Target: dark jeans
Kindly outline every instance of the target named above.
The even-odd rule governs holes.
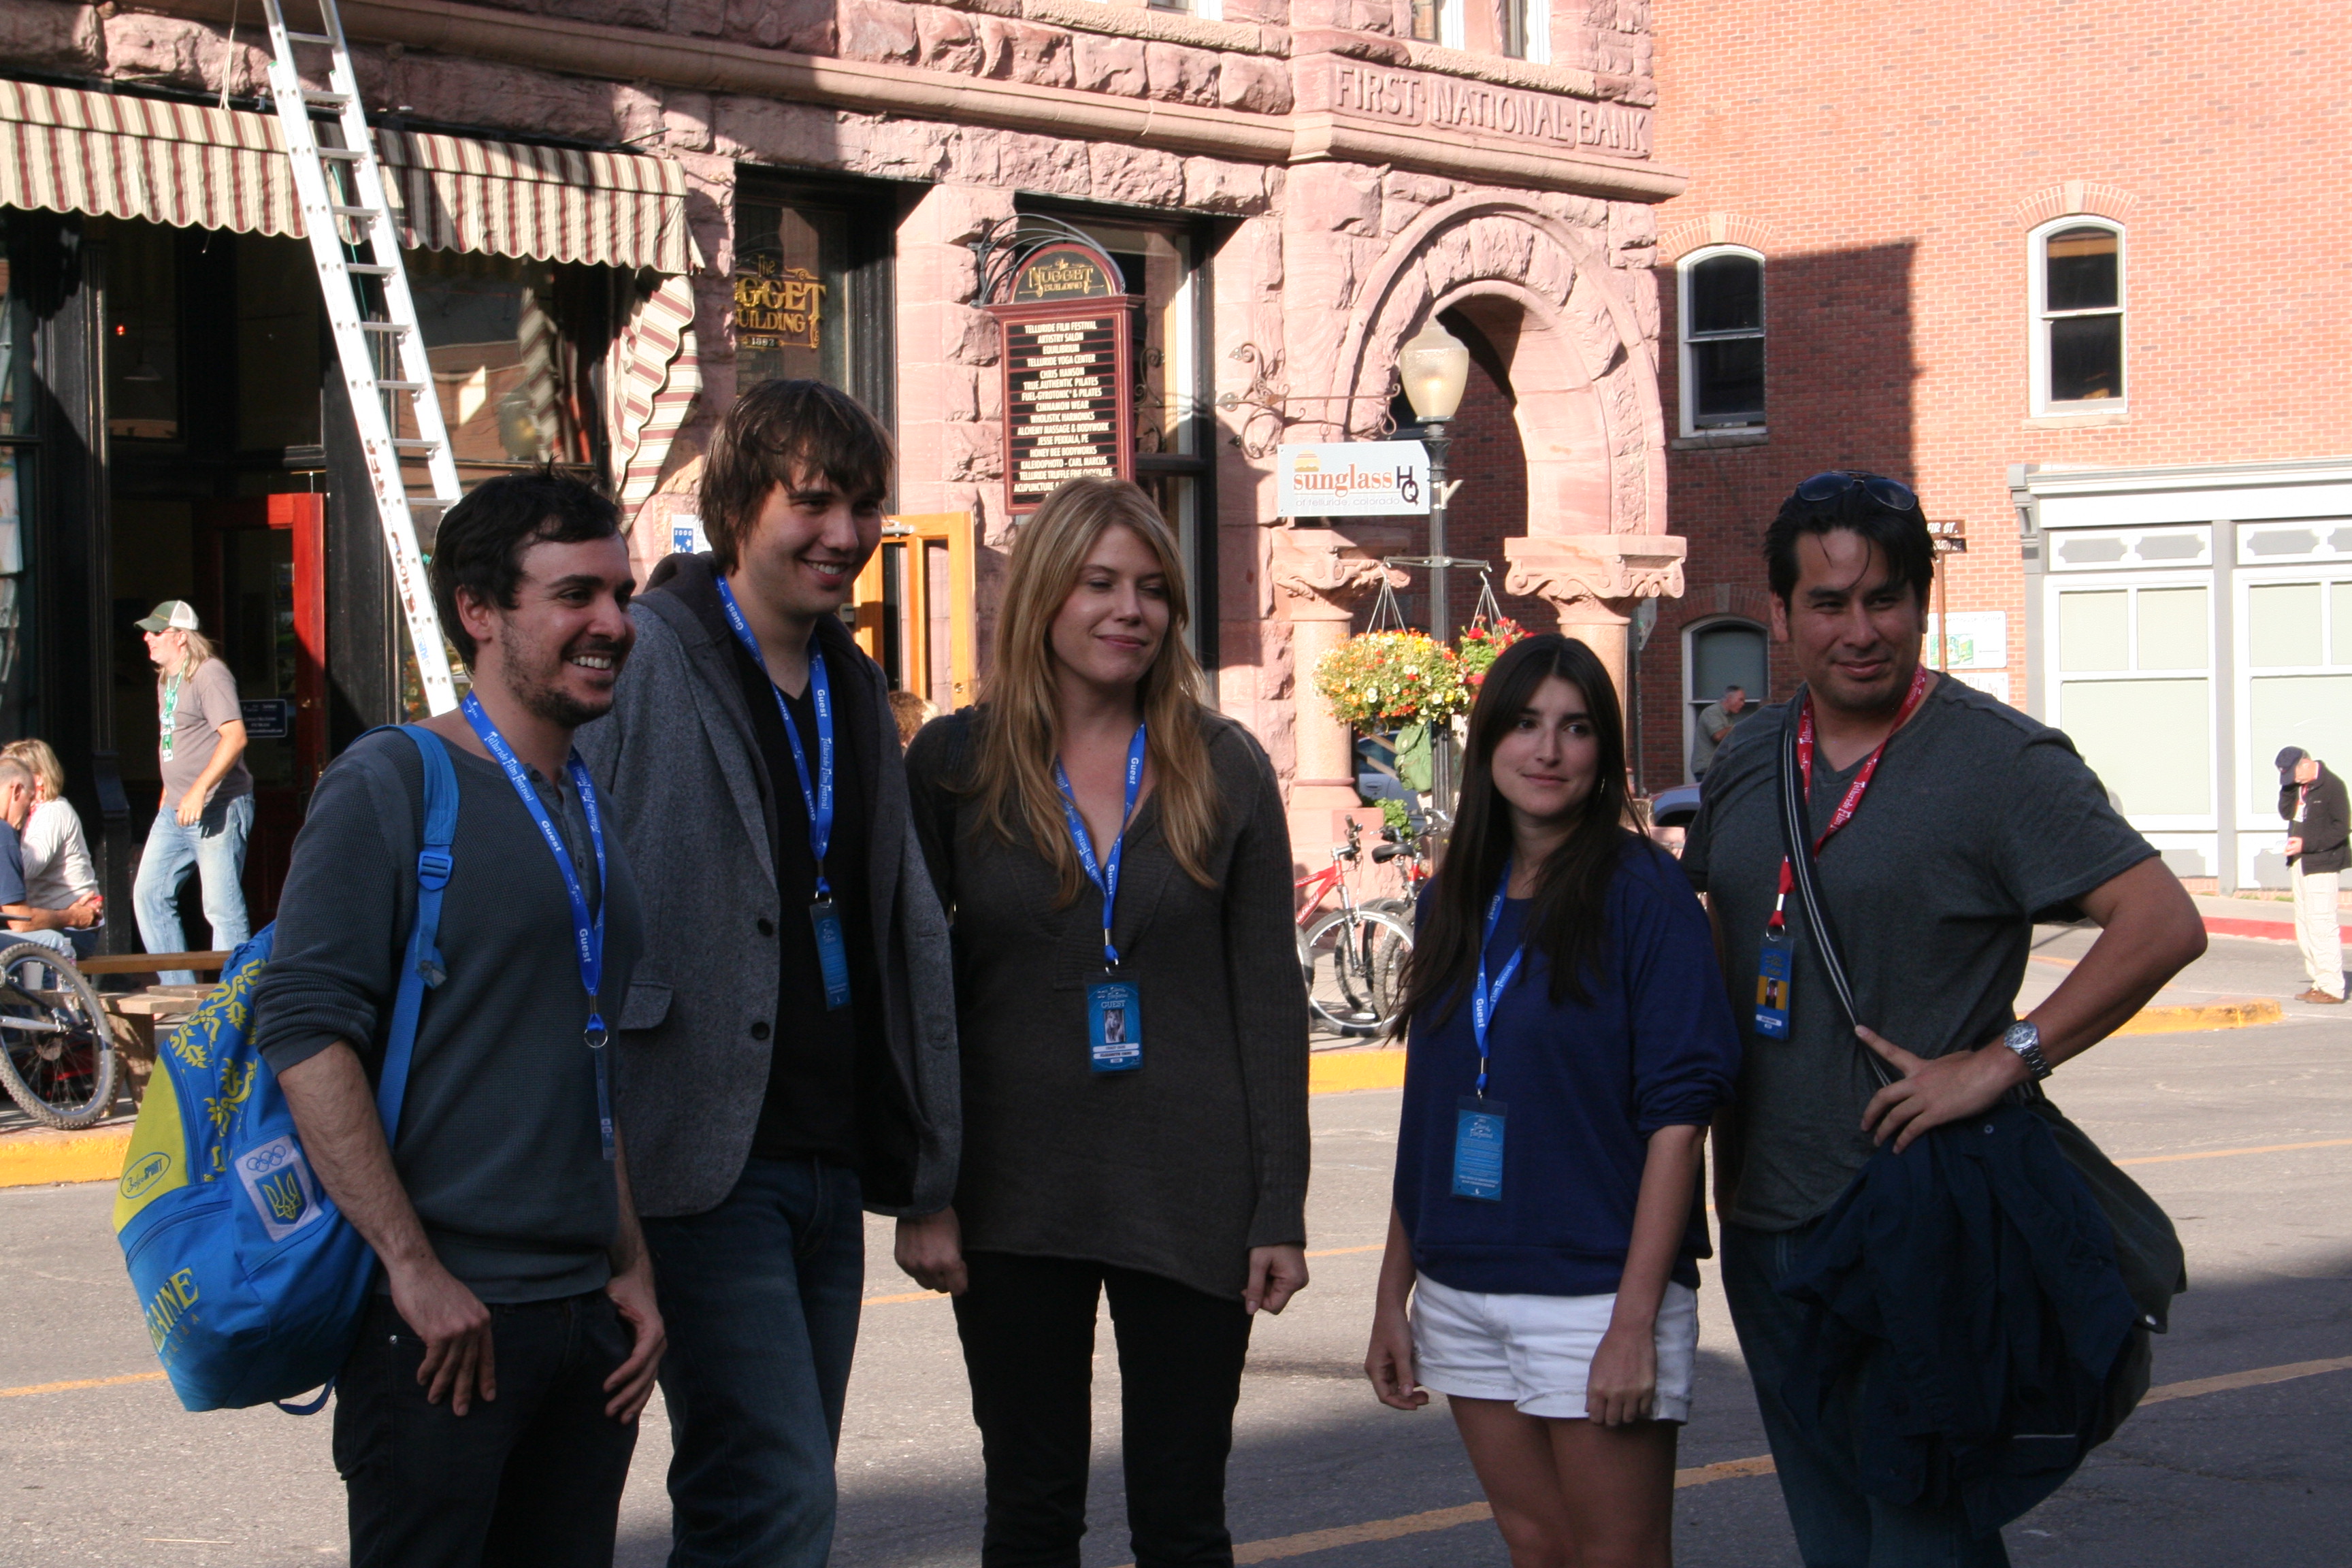
[[[752,1159],[726,1201],[701,1215],[643,1220],[668,1339],[660,1377],[674,1441],[668,1484],[673,1508],[672,1568],[739,1563],[764,1568],[822,1568],[831,1549],[835,1514],[835,1458],[857,1331],[864,1270],[864,1227],[859,1181],[854,1171],[818,1161]]]
[[[1239,1299],[1219,1299],[1154,1275],[1084,1261],[981,1252],[966,1255],[970,1289],[954,1303],[987,1469],[982,1568],[1077,1568],[1084,1531],[1091,1444],[1091,1375],[1098,1296],[1108,1291],[1123,1384],[1122,1436],[1129,1520],[1136,1568],[1229,1567],[1234,1560],[1224,1515],[1225,1469],[1251,1323]]]
[[[638,1429],[606,1416],[604,1381],[630,1352],[632,1337],[609,1299],[600,1291],[542,1302],[492,1306],[497,1399],[474,1402],[463,1418],[451,1414],[447,1398],[433,1405],[416,1378],[425,1346],[383,1295],[372,1298],[359,1338],[336,1383],[332,1443],[335,1464],[346,1485],[352,1568],[608,1568],[613,1560],[618,1507]]]
[[[1727,1223],[1721,1226],[1722,1277],[1726,1298],[1756,1391],[1788,1512],[1807,1568],[2006,1568],[2009,1560],[1999,1534],[1972,1535],[1961,1503],[1903,1507],[1868,1498],[1862,1489],[1858,1458],[1852,1436],[1800,1426],[1780,1397],[1786,1369],[1801,1344],[1805,1309],[1773,1288],[1787,1274],[1814,1227],[1769,1233]],[[1858,1384],[1829,1416],[1850,1433],[1860,1391]]]

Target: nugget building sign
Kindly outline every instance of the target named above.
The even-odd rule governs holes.
[[[1429,510],[1427,452],[1420,441],[1282,445],[1276,452],[1276,513],[1290,518],[1376,515],[1425,515]]]
[[[1108,256],[1085,244],[1066,240],[1041,247],[1009,271],[1002,299],[984,307],[999,323],[1004,383],[1006,486],[1009,510],[1016,516],[1035,509],[1061,483],[1078,477],[1131,478],[1134,441],[1130,321],[1139,302],[1125,293],[1119,271]]]

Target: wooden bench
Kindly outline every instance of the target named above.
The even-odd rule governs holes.
[[[135,1105],[141,1102],[156,1058],[159,1029],[168,1034],[199,1009],[215,986],[152,984],[135,991],[99,994],[118,1050],[124,1063],[123,1085]],[[156,974],[168,971],[207,972],[218,974],[231,955],[225,951],[173,953],[95,955],[79,961],[77,966],[84,976]]]

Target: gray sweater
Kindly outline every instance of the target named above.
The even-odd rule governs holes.
[[[437,941],[448,977],[426,993],[394,1156],[400,1178],[442,1263],[488,1303],[547,1300],[601,1288],[618,1217],[613,1168],[602,1159],[593,1058],[582,1037],[588,1014],[562,877],[537,827],[498,765],[450,746],[460,805]],[[295,846],[280,900],[272,954],[255,994],[255,1042],[277,1073],[341,1040],[354,1046],[375,1080],[415,909],[422,815],[422,759],[407,737],[382,731],[361,739],[323,774]],[[645,936],[637,892],[623,847],[608,824],[604,1011],[609,1023],[628,986]],[[598,892],[589,836],[573,790],[541,787],[593,902]]]
[[[1114,921],[1123,975],[1139,989],[1143,1067],[1132,1072],[1090,1071],[1085,987],[1102,974],[1100,895],[1089,887],[1072,904],[1056,909],[1057,877],[1042,855],[980,828],[972,801],[954,791],[983,710],[967,710],[928,725],[908,750],[908,773],[919,834],[953,924],[963,1070],[964,1157],[955,1201],[966,1249],[1083,1259],[1146,1271],[1228,1299],[1244,1289],[1250,1247],[1303,1243],[1309,1154],[1307,1007],[1293,932],[1291,858],[1282,802],[1271,765],[1246,730],[1214,714],[1202,715],[1224,820],[1208,860],[1215,886],[1202,887],[1179,868],[1161,832],[1158,797],[1146,799],[1128,834]]]
[[[761,787],[758,745],[730,642],[663,585],[678,577],[709,578],[709,555],[667,557],[629,611],[639,633],[609,714],[580,731],[579,750],[609,799],[607,830],[630,846],[646,869],[648,944],[618,1019],[618,1110],[628,1139],[632,1190],[639,1213],[659,1218],[703,1213],[723,1202],[746,1168],[769,1081],[771,1052],[793,1022],[779,1018],[779,921],[807,919],[800,894],[788,906],[776,885],[773,805]],[[932,1213],[950,1201],[958,1154],[954,1005],[945,924],[916,845],[883,673],[830,618],[817,626],[838,703],[861,709],[849,732],[866,745],[856,773],[870,784],[866,877],[885,1048],[881,1072],[860,1073],[864,1206],[881,1213]],[[783,998],[786,1006],[822,1007],[822,997]]]

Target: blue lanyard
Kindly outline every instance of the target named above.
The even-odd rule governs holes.
[[[1475,1091],[1483,1100],[1488,1081],[1488,1030],[1495,1009],[1518,971],[1526,951],[1524,935],[1491,990],[1487,982],[1486,947],[1498,925],[1510,879],[1510,867],[1507,861],[1497,890],[1491,900],[1479,951],[1475,987],[1472,995],[1472,1022],[1480,1061]]]
[[[1055,778],[1064,801],[1066,816],[1084,872],[1101,894],[1104,954],[1107,967],[1116,968],[1119,958],[1112,941],[1113,913],[1120,873],[1125,833],[1136,809],[1146,757],[1146,727],[1139,722],[1129,745],[1125,778],[1125,795],[1120,829],[1112,845],[1107,866],[1099,864],[1088,831],[1076,805],[1074,792],[1059,757],[1055,762]]]
[[[803,742],[782,692],[770,680],[791,749],[809,823],[811,852],[816,866],[816,893],[820,900],[830,894],[824,867],[835,815],[835,731],[828,675],[823,656],[813,637],[807,655],[817,733],[818,764],[814,784]],[[766,668],[761,647],[726,580],[717,579],[719,599],[732,632],[763,674]]]
[[[552,853],[567,891],[575,933],[575,949],[591,1011],[583,1037],[595,1058],[601,1134],[604,1159],[614,1159],[615,1148],[605,1047],[609,1035],[599,1006],[605,915],[610,901],[605,847],[593,784],[575,750],[568,759],[566,772],[580,796],[593,847],[600,889],[599,907],[592,920],[583,889],[564,843],[525,767],[470,689],[460,705],[467,722],[503,771]]]

